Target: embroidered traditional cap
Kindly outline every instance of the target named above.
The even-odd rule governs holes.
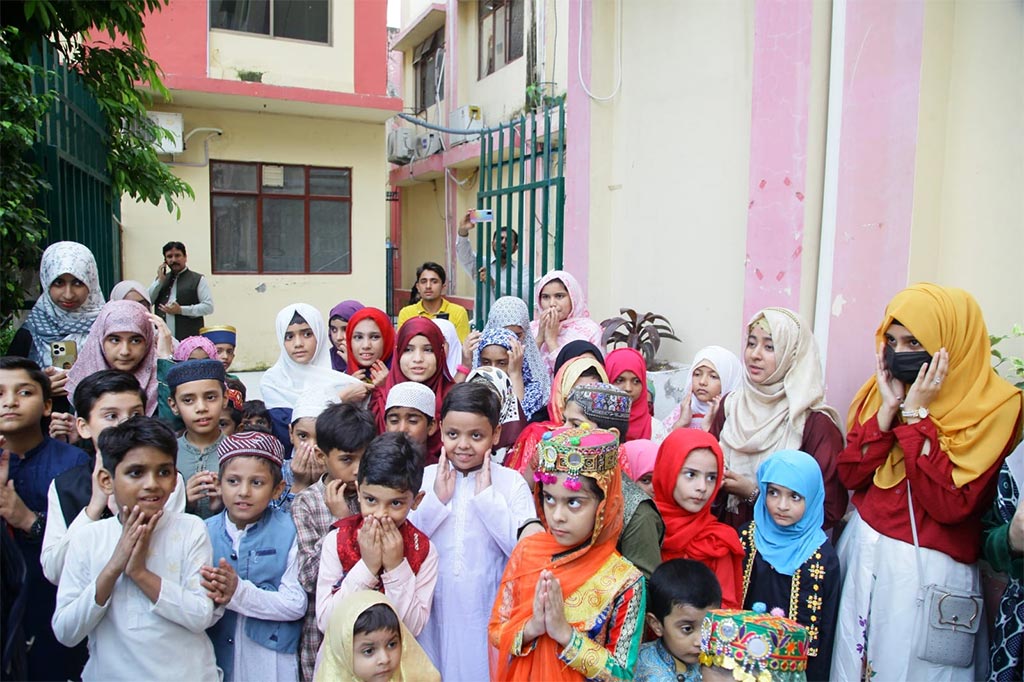
[[[582,384],[572,389],[566,402],[575,402],[580,405],[584,413],[588,418],[601,420],[602,422],[613,421],[623,435],[628,428],[632,401],[626,392],[609,383],[594,383],[590,384]]]
[[[204,327],[198,332],[201,336],[205,337],[215,344],[229,344],[236,347],[237,331],[235,327],[227,325],[219,325],[217,326],[210,326]]]
[[[806,671],[808,648],[808,633],[806,629],[790,619],[764,613],[761,605],[762,612],[725,609],[708,611],[702,624],[700,664],[707,666],[723,668],[732,671],[733,678],[739,682],[772,682],[784,674]]]
[[[417,382],[408,381],[394,385],[388,393],[385,406],[385,413],[393,407],[405,407],[418,410],[431,419],[435,419],[436,398],[433,391],[427,386]]]
[[[579,475],[587,475],[597,477],[602,476],[616,469],[618,465],[618,436],[613,432],[601,429],[592,429],[586,424],[579,428],[567,427],[544,433],[538,447],[538,465],[535,478],[538,482],[550,484],[555,481],[555,474],[564,473],[569,475],[564,484],[570,490],[580,490]]]
[[[166,380],[172,394],[178,386],[189,382],[205,380],[216,380],[223,384],[226,377],[222,363],[214,358],[205,360],[189,360],[175,364],[168,372]]]
[[[244,431],[224,438],[217,446],[219,461],[221,465],[232,458],[239,456],[253,456],[265,459],[278,466],[282,466],[284,459],[284,450],[280,441],[274,435],[253,431]]]

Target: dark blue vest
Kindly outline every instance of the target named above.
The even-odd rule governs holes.
[[[221,558],[226,558],[238,574],[239,579],[249,580],[262,590],[277,591],[287,566],[288,554],[297,534],[291,516],[287,513],[268,508],[260,521],[246,532],[241,541],[237,553],[233,549],[233,543],[226,530],[227,516],[225,511],[205,520],[213,548],[213,564],[218,564]],[[244,634],[259,645],[284,653],[296,653],[303,621],[270,621],[250,617],[245,620]],[[228,609],[224,615],[207,633],[214,646],[218,666],[223,670],[225,680],[232,680],[234,641],[238,614]]]

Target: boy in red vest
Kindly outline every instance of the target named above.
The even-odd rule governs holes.
[[[360,462],[357,480],[361,515],[353,515],[337,521],[323,541],[316,593],[316,615],[318,627],[324,631],[336,606],[350,594],[364,590],[378,590],[386,595],[403,623],[415,635],[419,635],[429,617],[438,571],[438,553],[426,535],[406,520],[409,513],[418,506],[424,495],[421,489],[424,464],[423,449],[402,433],[386,433],[374,439],[367,447]]]

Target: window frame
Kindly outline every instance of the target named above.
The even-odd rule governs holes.
[[[206,0],[208,5],[208,30],[253,37],[284,41],[294,42],[307,45],[333,47],[333,24],[334,2],[327,1],[327,39],[323,42],[315,40],[274,35],[274,3],[282,0],[268,0],[269,20],[269,33],[218,27],[212,26],[213,5],[210,0]]]
[[[421,71],[426,71],[426,57],[417,58],[416,54],[426,43],[432,43],[428,49],[436,56],[437,50],[446,50],[445,33],[445,27],[442,26],[430,36],[416,46],[412,53],[412,59],[414,87],[414,103],[415,111],[422,113],[431,107],[444,101],[444,70],[442,64],[441,81],[441,87],[438,93],[438,98],[429,104],[425,104],[421,95]],[[434,60],[434,74],[436,81],[438,63]],[[444,62],[447,63],[447,54]],[[430,95],[434,93],[432,88]]]
[[[523,45],[519,45],[519,53],[514,57],[509,57],[512,52],[512,22],[513,12],[509,10],[517,6],[521,9],[523,16],[523,42],[525,42],[525,0],[478,0],[477,19],[477,32],[478,80],[481,80],[501,70],[524,56],[525,50]],[[506,9],[503,29],[505,51],[503,64],[489,72],[485,71],[483,48],[482,42],[484,33],[483,29],[485,22],[490,22],[492,26],[492,35],[496,35],[496,15],[501,8]],[[481,14],[486,3],[493,3],[491,10],[485,14]]]
[[[225,159],[211,159],[209,165],[209,191],[211,266],[212,274],[221,275],[348,275],[353,273],[353,255],[352,248],[353,234],[352,211],[354,180],[353,168],[349,166],[327,166],[287,163],[240,161]],[[216,228],[214,206],[214,199],[219,196],[227,196],[251,198],[256,199],[256,270],[220,270],[217,265]],[[303,269],[292,271],[269,271],[264,269],[263,239],[264,235],[263,214],[265,198],[276,199],[303,199]],[[347,251],[349,255],[348,270],[310,271],[310,210],[312,201],[324,201],[340,203],[347,205],[348,220]],[[263,167],[274,166],[303,168],[304,194],[263,192]],[[215,188],[213,174],[215,164],[229,164],[237,166],[256,166],[256,191]],[[319,170],[344,171],[348,172],[349,196],[310,194],[310,171]]]

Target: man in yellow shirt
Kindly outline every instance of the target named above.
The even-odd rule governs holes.
[[[398,328],[409,319],[419,316],[431,318],[448,319],[455,327],[460,340],[464,342],[470,331],[468,314],[465,308],[444,298],[443,293],[446,282],[446,272],[442,266],[434,262],[426,262],[417,269],[416,288],[420,298],[419,302],[402,307],[398,317]]]

